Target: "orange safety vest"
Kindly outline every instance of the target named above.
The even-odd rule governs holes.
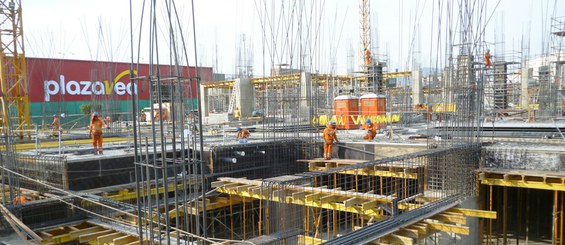
[[[328,125],[324,130],[323,133],[323,137],[326,142],[330,143],[334,141],[338,141],[337,136],[335,131],[332,127]]]

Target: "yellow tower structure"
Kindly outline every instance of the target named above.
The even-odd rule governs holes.
[[[0,45],[1,50],[0,55],[0,76],[2,115],[2,123],[3,131],[7,136],[17,134],[21,139],[27,130],[29,137],[30,121],[29,102],[28,95],[29,91],[26,76],[26,68],[24,48],[23,30],[21,0],[0,0]]]
[[[371,39],[370,16],[370,9],[369,0],[360,0],[360,30],[361,38],[360,36],[361,48],[361,54],[362,60],[361,64],[362,71],[367,72],[372,63],[371,44]]]

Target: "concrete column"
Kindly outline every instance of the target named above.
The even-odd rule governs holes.
[[[209,116],[208,99],[208,88],[206,88],[202,85],[200,85],[200,105],[202,117],[206,117]]]
[[[413,105],[422,104],[424,103],[424,96],[422,84],[422,79],[421,70],[417,69],[412,72],[412,99]]]
[[[303,118],[307,118],[310,116],[311,98],[311,89],[312,87],[311,74],[307,72],[301,72],[300,85],[301,86],[300,93],[300,117]]]
[[[249,78],[239,78],[239,90],[236,94],[236,101],[235,106],[240,108],[241,117],[247,117],[251,116],[253,109],[254,111],[255,99],[254,86]]]
[[[451,98],[451,91],[450,91],[446,88],[451,88],[451,80],[452,82],[451,75],[452,77],[451,68],[449,67],[445,67],[445,68],[442,75],[442,96],[444,99],[446,103],[452,103]]]
[[[523,67],[521,70],[521,99],[520,97],[521,103],[521,107],[525,109],[527,109],[529,106],[528,85],[529,78],[531,75],[531,70],[527,67]]]

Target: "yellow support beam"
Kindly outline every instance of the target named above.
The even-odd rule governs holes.
[[[402,77],[412,76],[412,72],[410,71],[405,71],[401,72],[395,72],[385,73],[384,76],[385,79],[389,78]]]
[[[448,212],[460,213],[464,215],[469,217],[473,217],[489,219],[496,219],[498,214],[494,211],[479,210],[460,208],[453,208],[448,210]]]
[[[539,181],[534,181],[514,180],[510,179],[506,180],[502,179],[487,178],[480,181],[481,184],[486,185],[502,186],[511,187],[523,188],[536,189],[546,190],[559,191],[565,191],[565,183],[555,183]]]
[[[131,191],[126,189],[122,190],[120,190],[117,194],[111,195],[102,195],[103,197],[111,199],[117,201],[121,201],[132,200],[137,198],[137,194],[135,191]],[[157,189],[153,188],[152,187],[150,191],[151,195],[161,194],[165,193],[165,187],[161,187]],[[179,184],[175,187],[173,184],[169,185],[167,189],[166,193],[172,192],[176,189],[183,189],[184,185],[183,184]],[[143,190],[140,195],[142,197],[147,195],[147,191]],[[190,184],[194,184],[199,182],[200,181],[194,180],[192,180]]]
[[[358,175],[367,176],[389,177],[399,178],[410,179],[418,179],[418,173],[398,172],[379,170],[346,170],[344,171],[337,172],[340,174]]]
[[[202,86],[203,86],[206,88],[220,88],[222,87],[227,88],[231,88],[234,86],[235,82],[235,80],[225,80],[223,81],[212,81],[202,82]]]

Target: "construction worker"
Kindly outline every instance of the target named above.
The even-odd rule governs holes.
[[[327,126],[324,130],[323,132],[324,144],[324,158],[327,160],[331,160],[332,148],[333,143],[334,141],[339,142],[335,131],[336,125],[336,123],[332,121]]]
[[[28,200],[25,196],[19,195],[17,195],[13,200],[13,202],[12,200],[13,205],[20,205],[25,203],[29,201]]]
[[[236,127],[236,140],[239,140],[239,143],[247,143],[248,141],[249,135],[250,137],[250,132],[246,129],[238,127]]]
[[[105,118],[105,121],[107,125],[111,125],[112,124],[112,120],[110,116],[108,114]]]
[[[53,117],[53,121],[51,125],[52,127],[52,135],[55,136],[59,135],[60,125],[59,116],[56,114],[54,114]]]
[[[492,63],[491,65],[491,58],[490,51],[488,48],[485,54],[484,53],[484,57],[485,67],[487,68],[491,67]]]
[[[142,122],[146,122],[147,118],[146,120],[146,115],[143,109],[142,109],[140,113],[140,121]]]
[[[157,121],[161,118],[164,123],[167,119],[167,114],[165,110],[155,110],[154,120]]]
[[[364,52],[364,60],[366,65],[371,65],[372,63],[372,55],[370,51],[371,50],[365,49]]]
[[[377,129],[376,125],[373,124],[375,123],[372,123],[371,119],[367,119],[365,124],[364,127],[367,131],[363,138],[368,140],[370,141],[375,138]]]
[[[100,115],[96,112],[94,112],[92,116],[91,122],[89,127],[91,136],[93,141],[92,142],[94,149],[94,154],[96,155],[101,154],[99,155],[103,154],[102,144],[103,142],[102,128],[107,128],[107,126],[102,119],[101,121]]]
[[[235,119],[238,120],[240,120],[240,112],[239,107],[236,107],[233,114]]]

